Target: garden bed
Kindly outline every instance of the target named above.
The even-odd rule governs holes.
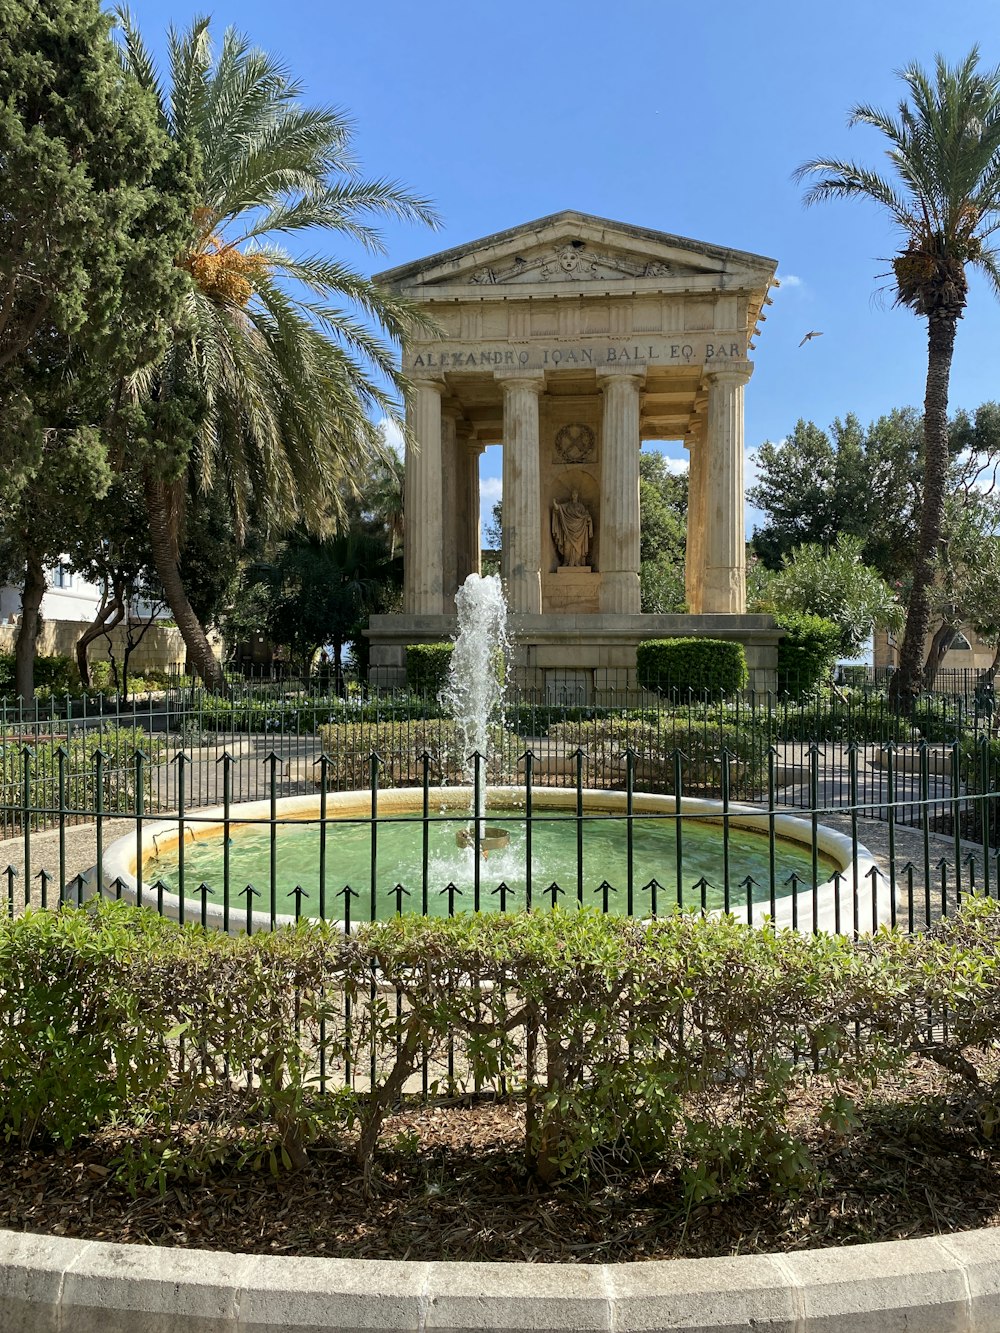
[[[685,1205],[680,1180],[671,1173],[626,1171],[609,1156],[589,1182],[542,1187],[523,1169],[523,1108],[515,1102],[426,1104],[393,1116],[386,1126],[373,1199],[365,1201],[350,1143],[314,1144],[305,1169],[275,1177],[268,1171],[225,1171],[130,1195],[108,1169],[121,1144],[109,1130],[65,1151],[25,1150],[7,1145],[0,1154],[0,1227],[78,1238],[278,1255],[421,1260],[469,1260],[585,1263],[774,1252],[926,1236],[1000,1222],[1000,1155],[984,1135],[973,1105],[946,1094],[940,1070],[915,1061],[904,1084],[893,1082],[859,1103],[859,1127],[846,1137],[814,1129],[820,1089],[802,1093],[790,1110],[790,1122],[800,1121],[815,1173],[813,1186],[779,1194],[762,1184],[734,1199]]]

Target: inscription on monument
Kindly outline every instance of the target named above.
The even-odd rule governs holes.
[[[617,365],[674,365],[720,363],[745,359],[745,341],[738,336],[716,335],[711,340],[702,335],[690,335],[687,339],[647,341],[643,342],[570,344],[558,346],[532,345],[512,347],[508,344],[466,346],[406,352],[403,359],[403,370],[545,369]]]

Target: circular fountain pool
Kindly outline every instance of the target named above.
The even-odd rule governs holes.
[[[522,790],[508,788],[490,789],[489,824],[510,831],[509,846],[494,851],[456,846],[456,831],[468,825],[470,792],[457,788],[432,791],[426,826],[420,789],[397,789],[380,793],[373,837],[369,792],[330,793],[321,824],[319,797],[288,798],[277,803],[274,823],[268,801],[233,806],[227,826],[220,809],[192,812],[185,821],[183,863],[185,917],[223,925],[224,883],[228,858],[230,928],[246,925],[246,885],[254,885],[255,923],[293,917],[296,888],[302,888],[301,915],[323,915],[340,920],[344,914],[343,886],[353,889],[352,919],[368,919],[373,913],[381,919],[401,909],[439,914],[470,909],[498,910],[502,895],[506,910],[581,902],[616,912],[631,910],[640,917],[678,905],[715,910],[726,906],[726,881],[733,911],[759,919],[771,910],[772,832],[776,920],[792,922],[790,888],[798,881],[802,924],[833,928],[832,878],[838,871],[865,892],[871,859],[852,864],[849,839],[820,826],[814,863],[810,824],[787,815],[766,816],[747,806],[731,806],[724,839],[719,802],[685,798],[679,821],[674,797],[635,794],[631,821],[624,792],[585,791],[582,820],[577,817],[576,791],[536,788],[528,827]],[[104,858],[104,885],[119,883],[124,896],[162,897],[164,912],[178,916],[181,867],[177,819],[146,827],[140,849],[133,833],[111,845]],[[677,827],[680,831],[680,872],[678,876]],[[325,890],[320,893],[320,856]]]

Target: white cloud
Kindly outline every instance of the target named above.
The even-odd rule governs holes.
[[[688,472],[689,462],[687,458],[675,458],[664,455],[663,458],[666,469],[669,473],[680,475]]]
[[[386,443],[400,458],[404,455],[404,444],[402,430],[397,423],[387,418],[383,418],[378,422],[378,427]]]
[[[480,480],[480,519],[481,527],[484,532],[486,527],[492,519],[492,511],[494,503],[502,498],[502,477],[487,477]]]
[[[801,288],[805,285],[803,281],[799,276],[792,274],[782,274],[775,275],[782,288]]]

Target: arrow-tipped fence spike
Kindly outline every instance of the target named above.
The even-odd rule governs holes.
[[[301,901],[302,898],[309,898],[310,896],[308,892],[300,885],[296,885],[293,889],[286,894],[286,897],[295,897],[297,901]]]
[[[345,897],[345,899],[353,898],[357,898],[360,896],[358,892],[354,890],[350,885],[346,885],[334,895],[340,897]]]
[[[203,899],[206,896],[215,896],[215,892],[207,883],[203,882],[198,886],[197,892],[202,895]]]

